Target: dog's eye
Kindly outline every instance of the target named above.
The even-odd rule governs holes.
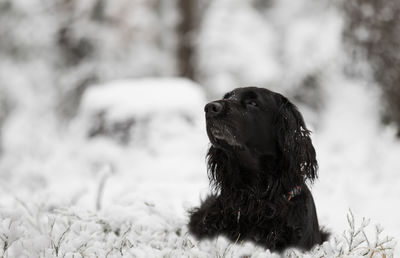
[[[246,106],[255,107],[259,106],[258,105],[256,101],[252,100],[248,100],[245,102]]]

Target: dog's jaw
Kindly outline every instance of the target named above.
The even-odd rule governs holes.
[[[237,137],[231,128],[224,124],[220,125],[220,124],[217,125],[214,123],[207,121],[207,133],[211,143],[216,147],[218,147],[222,145],[229,145],[229,146],[238,148],[242,149],[243,145],[238,141]]]

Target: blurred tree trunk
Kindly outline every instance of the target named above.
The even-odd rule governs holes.
[[[92,15],[91,18],[96,21],[98,21],[100,22],[104,20],[104,16],[105,0],[97,0],[96,5],[95,3],[94,7],[92,11]]]
[[[186,77],[194,80],[195,76],[193,60],[194,50],[193,41],[192,37],[195,24],[195,20],[194,15],[196,7],[196,1],[178,0],[178,5],[180,16],[180,21],[177,28],[178,38],[178,47],[177,51],[178,65],[178,71],[180,76]]]
[[[13,98],[12,100],[8,93],[0,87],[0,158],[1,158],[3,150],[2,139],[2,130],[4,123],[14,107]]]
[[[381,86],[386,105],[383,116],[384,123],[394,122],[398,128],[398,136],[400,136],[400,1],[396,0],[353,0],[343,2],[343,7],[347,16],[347,25],[344,34],[346,40],[352,45],[356,47],[352,53],[355,58],[359,60],[366,58],[370,64],[373,73],[373,77]]]

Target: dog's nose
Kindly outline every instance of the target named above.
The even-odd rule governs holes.
[[[206,117],[215,117],[221,113],[222,113],[223,109],[223,105],[220,103],[216,101],[208,103],[205,107],[204,110],[206,114]]]

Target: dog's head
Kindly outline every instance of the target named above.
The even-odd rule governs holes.
[[[300,184],[307,179],[312,180],[316,178],[317,162],[314,148],[310,138],[310,133],[307,129],[302,116],[295,106],[285,97],[279,94],[263,88],[251,87],[239,88],[227,93],[222,99],[208,103],[205,107],[207,133],[212,145],[208,154],[208,164],[212,177],[215,181],[224,180],[222,177],[218,178],[218,170],[225,169],[231,169],[232,162],[245,170],[258,171],[262,173],[267,170],[265,166],[270,166],[274,167],[275,172],[287,189]]]

